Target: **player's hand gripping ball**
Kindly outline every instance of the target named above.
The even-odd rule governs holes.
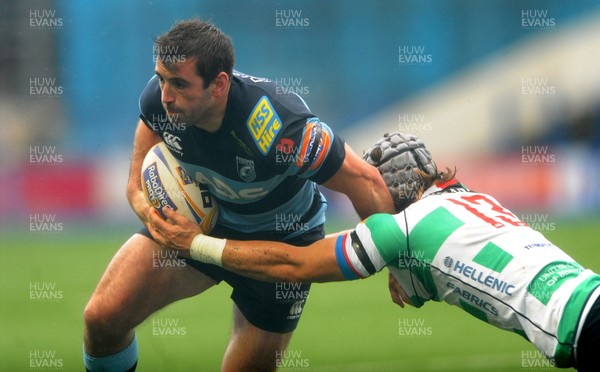
[[[157,210],[162,217],[166,218],[161,210],[164,206],[168,206],[178,213],[199,224],[204,233],[208,233],[215,227],[218,217],[218,205],[206,186],[198,183],[189,176],[169,151],[165,144],[161,142],[150,149],[143,162],[141,173],[142,188],[151,205]]]

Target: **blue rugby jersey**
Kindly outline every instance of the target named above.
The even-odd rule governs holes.
[[[211,133],[184,123],[171,123],[161,103],[161,92],[158,77],[151,78],[141,95],[139,102],[142,120],[154,132],[159,135],[190,176],[199,182],[206,185],[219,204],[219,225],[246,233],[261,231],[276,232],[293,237],[325,222],[326,200],[315,185],[325,182],[340,168],[345,156],[344,141],[311,112],[302,98],[279,87],[270,80],[251,76],[234,71],[226,109],[221,127],[217,132]]]

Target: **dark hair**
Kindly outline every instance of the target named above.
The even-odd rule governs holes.
[[[231,77],[235,60],[234,49],[230,38],[210,22],[193,19],[178,22],[170,31],[154,39],[154,52],[156,60],[160,61],[168,70],[176,70],[179,63],[185,62],[188,57],[196,60],[196,73],[204,79],[205,89],[220,72],[225,72]]]

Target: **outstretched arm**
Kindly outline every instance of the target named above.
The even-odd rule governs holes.
[[[313,282],[325,282],[346,280],[339,268],[336,259],[335,247],[338,236],[331,235],[306,247],[295,247],[284,243],[267,241],[243,241],[215,239],[202,235],[196,239],[202,232],[198,225],[167,207],[162,210],[167,219],[163,220],[157,212],[151,208],[149,230],[159,244],[186,252],[190,251],[190,247],[195,246],[197,252],[189,252],[192,258],[201,254],[203,262],[214,263],[236,273],[259,280],[268,281]]]
[[[279,242],[261,241],[245,241],[227,240],[222,255],[222,265],[225,269],[256,279],[266,281],[313,282],[325,282],[345,280],[336,262],[335,249],[336,237],[330,237],[318,241],[306,247],[296,247]]]

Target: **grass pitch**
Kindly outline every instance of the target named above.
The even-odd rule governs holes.
[[[367,280],[313,285],[304,315],[281,364],[281,371],[498,371],[549,370],[550,366],[531,345],[519,336],[495,329],[456,308],[443,304],[429,303],[421,309],[408,308],[402,309],[391,303],[387,289],[387,274],[381,273]],[[11,230],[2,232],[0,252],[0,311],[0,371],[27,371],[38,369],[81,371],[82,319],[83,309],[101,274],[114,253],[131,232],[119,230],[115,227],[89,228],[92,232],[65,223],[64,230],[54,233]],[[228,340],[231,321],[230,288],[224,283],[198,297],[182,301],[158,312],[137,329],[140,350],[139,371],[217,371]],[[598,242],[600,219],[583,222],[557,222],[554,230],[543,232],[554,242],[586,267],[600,273],[600,249]]]

